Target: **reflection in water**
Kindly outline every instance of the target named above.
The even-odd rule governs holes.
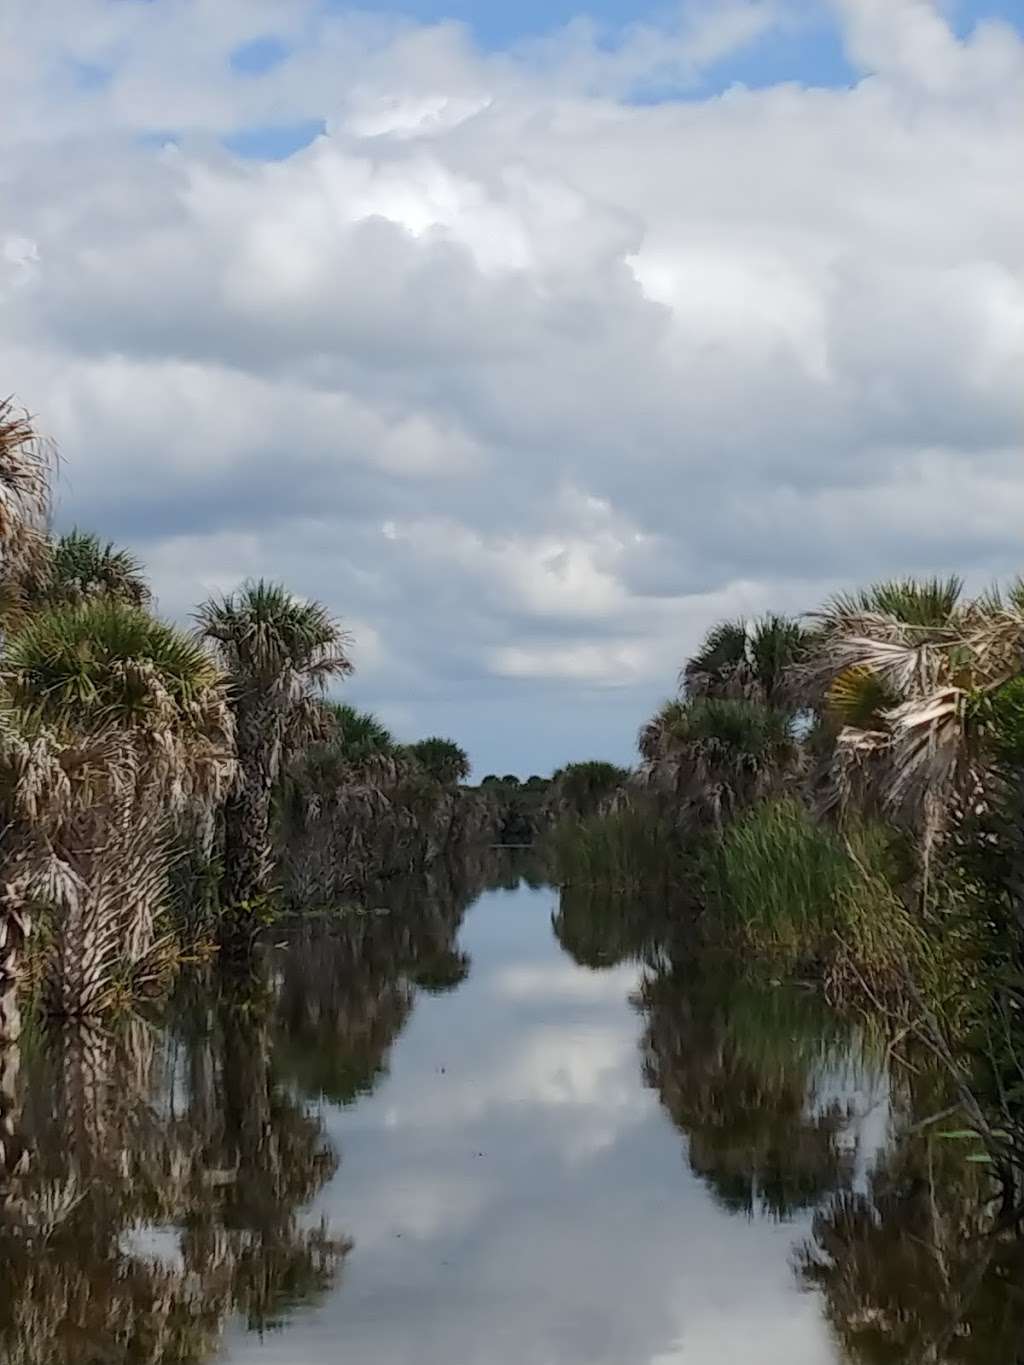
[[[688,1136],[689,1163],[728,1211],[785,1218],[814,1207],[831,1191],[847,1187],[855,1169],[856,1143],[850,1141],[851,1121],[857,1117],[848,1083],[837,1087],[837,1074],[847,1068],[851,1039],[837,1029],[835,1019],[806,992],[757,988],[752,985],[662,972],[644,980],[639,999],[647,1024],[644,1040],[644,1073],[677,1126]]]
[[[937,1362],[959,1365],[1020,1365],[1024,1360],[1024,1248],[1018,1238],[992,1235],[985,1176],[964,1162],[962,1146],[914,1128],[910,1113],[901,1116],[898,1133],[869,1176],[863,1192],[845,1191],[827,1202],[814,1219],[812,1236],[798,1253],[798,1270],[806,1283],[823,1291],[827,1314],[853,1365],[926,1365]],[[921,1096],[917,1110],[940,1107],[941,1098]]]
[[[379,887],[362,912],[300,924],[267,954],[254,980],[219,986],[206,975],[185,983],[162,1024],[135,1020],[114,1033],[51,1032],[0,1055],[0,1359],[7,1365],[230,1361],[296,1365],[340,1355],[387,1365],[558,1360],[561,1365],[707,1365],[756,1359],[759,1365],[1009,1365],[1024,1361],[1021,1246],[987,1236],[984,1171],[964,1164],[964,1148],[913,1125],[945,1104],[926,1076],[890,1076],[861,1039],[808,992],[763,988],[708,972],[681,941],[669,907],[565,894],[551,917],[552,892],[514,889],[540,883],[539,871],[504,853],[416,883]],[[500,887],[465,923],[465,911],[485,886]],[[282,1326],[269,1349],[254,1336]]]
[[[22,1071],[25,1087],[18,1125],[28,1164],[7,1182],[0,1226],[0,1358],[14,1365],[85,1365],[89,1362],[201,1362],[213,1358],[229,1314],[241,1314],[253,1329],[263,1331],[283,1321],[292,1305],[327,1289],[345,1247],[320,1226],[304,1226],[296,1214],[336,1168],[317,1120],[286,1097],[272,1076],[261,1008],[225,997],[190,1019],[186,1034],[161,1033],[137,1019],[111,1035],[79,1029],[51,1032],[36,1041]]]

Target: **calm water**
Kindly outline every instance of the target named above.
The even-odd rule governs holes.
[[[7,1191],[0,1270],[0,1358],[6,1365],[221,1360],[236,1365],[291,1365],[337,1361],[400,1365],[837,1365],[842,1362],[966,1361],[997,1365],[1021,1359],[1020,1258],[1014,1248],[980,1241],[979,1180],[950,1144],[913,1131],[915,1116],[941,1100],[925,1078],[890,1077],[869,1042],[845,1029],[806,992],[741,987],[676,964],[650,915],[633,907],[558,902],[557,892],[506,876],[506,888],[486,891],[463,913],[472,891],[421,887],[374,914],[309,930],[271,955],[264,977],[222,994],[200,979],[184,991],[169,1020],[118,1034],[28,1044],[4,1083],[9,1167],[25,1156]]]

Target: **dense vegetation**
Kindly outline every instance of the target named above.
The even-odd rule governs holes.
[[[0,908],[0,1039],[19,1033],[19,995],[29,988],[47,1014],[88,1020],[164,986],[184,945],[204,937],[232,955],[247,952],[270,910],[293,898],[308,902],[312,875],[320,900],[366,889],[373,877],[421,869],[458,845],[493,835],[494,804],[459,787],[470,771],[465,753],[453,742],[436,736],[403,748],[374,717],[327,699],[327,687],[352,671],[349,637],[321,604],[296,597],[279,584],[259,581],[197,607],[194,632],[158,619],[141,565],[131,554],[78,529],[56,539],[48,531],[53,452],[11,403],[0,406],[0,797],[4,861]]]
[[[1024,951],[1024,581],[971,600],[957,578],[885,582],[833,599],[801,623],[776,616],[717,625],[681,671],[679,691],[639,731],[639,765],[613,801],[582,819],[563,820],[550,840],[558,879],[569,891],[586,885],[661,892],[670,882],[701,940],[770,975],[816,978],[834,1001],[869,1011],[898,1037],[940,1058],[974,1134],[1006,1184],[1014,1210],[1024,1200],[1024,996],[1020,988]]]

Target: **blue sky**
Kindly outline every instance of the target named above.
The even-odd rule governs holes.
[[[648,80],[627,96],[635,102],[646,104],[707,98],[738,84],[757,89],[791,81],[810,87],[848,88],[863,74],[849,61],[835,7],[824,0],[788,0],[784,22],[771,25],[747,43],[736,45],[726,56],[703,67],[698,77],[682,85]],[[452,20],[465,25],[482,52],[515,51],[576,21],[592,23],[599,44],[613,50],[634,26],[648,24],[670,31],[679,19],[680,7],[664,4],[644,5],[622,0],[530,0],[480,4],[480,0],[407,0],[399,4],[368,0],[355,7],[340,0],[325,0],[325,9],[341,16],[358,12],[405,19],[428,25]],[[254,126],[231,134],[224,139],[230,150],[246,158],[282,159],[305,146],[324,129],[322,119],[312,118],[265,126]],[[961,39],[969,36],[979,22],[993,19],[1008,23],[1024,33],[1024,0],[950,0],[941,7],[951,28]],[[234,69],[259,77],[287,59],[290,46],[273,33],[250,39],[232,55]],[[714,11],[713,3],[695,8]]]
[[[670,4],[645,5],[624,0],[589,0],[589,4],[568,0],[504,0],[503,4],[476,0],[409,0],[395,4],[366,1],[357,8],[389,14],[403,14],[428,23],[451,18],[469,25],[480,44],[495,50],[543,33],[585,14],[610,31],[635,22],[663,22],[673,14]],[[842,77],[836,55],[841,49],[838,32],[827,5],[819,0],[801,0],[803,34],[789,45],[787,54],[792,60],[786,78],[829,84]],[[1018,0],[957,0],[945,8],[954,29],[962,36],[980,19],[995,17],[1020,25],[1024,22],[1024,9]],[[764,67],[753,59],[750,78],[759,84],[763,78],[773,79],[777,55],[771,42],[763,55]],[[335,9],[344,10],[356,7],[329,0]]]

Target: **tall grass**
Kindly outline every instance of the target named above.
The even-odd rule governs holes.
[[[682,872],[682,855],[677,834],[669,821],[644,805],[625,804],[612,812],[558,823],[549,837],[548,848],[555,880],[562,886],[599,886],[604,889],[632,891],[671,884]]]
[[[790,798],[759,804],[729,826],[709,858],[708,887],[722,936],[740,940],[755,958],[779,973],[811,972],[823,976],[834,997],[865,996],[879,1002],[906,1002],[908,982],[937,1008],[966,1000],[972,987],[979,946],[976,933],[966,918],[945,912],[940,921],[925,908],[909,904],[899,892],[906,881],[901,846],[891,830],[866,824],[842,833],[817,823],[804,807]]]

